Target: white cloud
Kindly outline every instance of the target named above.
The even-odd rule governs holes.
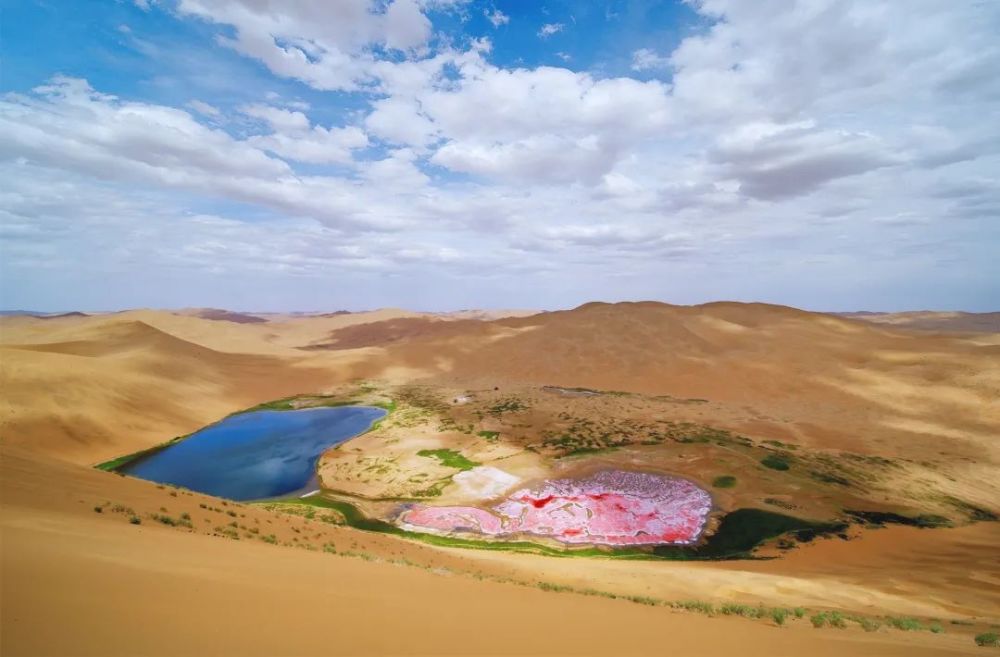
[[[484,15],[495,28],[508,24],[510,21],[510,17],[502,12],[498,9],[494,9],[492,11],[488,10],[484,10]]]
[[[641,71],[660,69],[667,69],[670,65],[670,58],[658,54],[653,50],[646,48],[636,50],[632,54],[632,70]]]
[[[872,280],[884,286],[884,298],[936,289],[982,294],[994,265],[1000,195],[1000,128],[989,120],[1000,96],[1000,15],[993,3],[778,1],[699,0],[691,4],[711,26],[686,38],[671,52],[642,49],[629,53],[634,71],[670,70],[670,82],[601,75],[562,68],[499,66],[487,39],[450,39],[437,34],[430,20],[443,5],[419,0],[271,3],[260,0],[180,0],[180,13],[219,24],[221,42],[267,66],[275,75],[311,85],[310,104],[257,91],[268,102],[244,105],[236,117],[199,99],[188,103],[193,112],[101,94],[84,81],[58,77],[29,95],[7,95],[0,104],[0,165],[9,182],[0,203],[21,272],[73,266],[72,243],[115,243],[117,267],[146,260],[167,268],[211,259],[229,271],[249,271],[252,261],[287,276],[331,276],[346,261],[352,271],[398,273],[429,298],[452,299],[455,286],[426,284],[443,272],[477,279],[474,304],[507,297],[516,273],[533,275],[533,303],[608,295],[674,296],[679,301],[741,294],[792,303],[876,293]],[[349,90],[351,109],[331,118],[330,93]],[[142,240],[160,241],[181,260],[156,259]],[[206,200],[240,209],[209,216],[195,207]],[[235,220],[245,208],[269,217],[260,224]],[[65,198],[93,204],[82,222]],[[606,271],[617,271],[625,282],[610,284]]]
[[[542,25],[537,34],[541,38],[547,38],[564,30],[565,25],[561,23],[548,23]]]
[[[260,61],[276,75],[298,79],[318,89],[331,90],[352,90],[372,83],[370,68],[376,61],[369,51],[372,45],[409,52],[424,47],[431,34],[431,24],[417,0],[392,0],[384,5],[367,0],[343,0],[333,3],[322,0],[304,0],[288,3],[253,2],[245,0],[179,0],[179,12],[235,28],[235,38],[219,36],[219,41],[240,53]]]
[[[199,100],[195,99],[188,102],[187,106],[199,113],[208,117],[218,117],[221,113],[219,109],[212,105]]]
[[[261,104],[252,104],[240,108],[241,112],[245,115],[265,121],[276,131],[283,132],[297,132],[308,130],[310,123],[308,118],[304,113]]]
[[[248,143],[288,160],[317,164],[353,164],[352,151],[366,147],[369,143],[366,134],[355,126],[328,129],[315,125],[312,129],[298,134],[290,134],[278,132],[268,135],[248,137]]]

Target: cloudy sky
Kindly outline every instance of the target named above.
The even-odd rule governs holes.
[[[726,299],[765,301],[826,310],[923,308],[997,310],[1000,303],[1000,5],[990,0],[692,0],[687,2],[532,0],[133,0],[78,2],[11,0],[4,5],[0,76],[0,306],[41,310],[214,306],[245,310],[510,307],[565,308],[590,300],[656,299],[680,304]]]

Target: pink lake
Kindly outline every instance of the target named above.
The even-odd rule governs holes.
[[[406,529],[439,533],[465,532],[497,537],[515,534],[530,534],[552,538],[568,544],[639,545],[664,544],[690,544],[697,540],[705,524],[712,502],[710,494],[687,480],[654,474],[622,471],[604,471],[583,479],[561,479],[545,481],[539,488],[518,490],[489,510],[468,506],[414,506],[403,512],[397,522]]]

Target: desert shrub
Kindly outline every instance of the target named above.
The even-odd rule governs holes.
[[[724,615],[736,615],[748,618],[758,618],[765,614],[762,608],[741,604],[727,603],[720,606],[720,612]]]
[[[707,615],[713,615],[715,612],[714,606],[710,603],[702,601],[680,601],[672,603],[672,607],[683,609],[689,611],[694,611],[706,614]]]
[[[881,622],[877,620],[868,618],[858,618],[857,621],[858,623],[864,631],[869,632],[877,631],[881,626]]]
[[[771,617],[774,622],[779,626],[784,624],[789,614],[788,610],[783,608],[775,608],[771,610]]]
[[[821,628],[825,626],[828,620],[828,616],[825,612],[821,612],[812,616],[810,620],[814,628]]]
[[[1000,635],[996,632],[985,632],[977,635],[974,638],[975,643],[979,646],[984,647],[996,647],[1000,646]]]
[[[842,614],[838,612],[830,612],[828,617],[828,621],[831,626],[840,629],[844,629],[847,627],[846,620]]]
[[[175,526],[179,523],[175,519],[169,516],[160,514],[153,514],[153,519],[165,525],[171,526]]]
[[[469,470],[479,465],[479,463],[470,460],[456,450],[444,448],[442,449],[424,449],[417,452],[418,456],[437,459],[442,465],[464,471]]]
[[[929,631],[936,634],[944,632],[943,628],[940,623],[936,622],[932,622],[928,627]]]
[[[731,488],[735,486],[736,482],[736,477],[731,475],[724,475],[715,478],[712,483],[713,487],[720,488]]]
[[[184,512],[180,514],[181,519],[184,520],[190,521],[191,517],[189,513],[185,512]]]
[[[129,519],[130,524],[137,525],[141,524],[141,520],[138,516],[132,515]]]
[[[93,510],[97,513],[103,513],[103,507],[101,506],[95,506]]]
[[[262,537],[261,536],[261,540],[267,543],[272,544],[277,544],[277,539],[274,534],[270,534]]]
[[[910,631],[923,629],[923,627],[919,620],[908,617],[888,617],[886,620],[889,625],[897,629],[905,631]]]
[[[769,454],[759,462],[763,465],[768,468],[779,471],[786,471],[790,469],[790,465],[787,457],[776,454]]]

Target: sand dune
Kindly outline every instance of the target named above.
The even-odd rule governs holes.
[[[359,379],[380,380],[387,385],[424,381],[455,391],[551,385],[708,400],[713,424],[759,439],[778,437],[819,453],[845,450],[900,459],[899,486],[927,485],[995,511],[1000,510],[1000,344],[986,336],[917,332],[892,325],[759,304],[720,303],[689,307],[655,303],[591,304],[573,310],[526,315],[459,313],[446,316],[391,310],[318,316],[268,316],[259,322],[146,310],[88,316],[0,317],[0,430],[3,450],[3,653],[148,654],[394,654],[661,654],[667,634],[670,648],[688,654],[963,654],[976,651],[964,629],[945,635],[814,631],[804,625],[779,629],[741,620],[707,618],[615,601],[560,594],[290,549],[110,521],[90,509],[103,499],[155,510],[177,502],[152,485],[89,470],[86,466],[191,432],[236,410],[291,394],[319,392]],[[881,529],[854,541],[822,541],[775,561],[677,565],[598,562],[440,549],[335,529],[384,558],[400,554],[461,572],[550,579],[577,586],[596,583],[624,594],[678,597],[697,588],[713,599],[959,617],[1000,618],[1000,601],[990,593],[1000,581],[990,556],[998,539],[995,522],[948,530]],[[497,619],[515,619],[533,639],[531,646],[517,642],[517,632],[497,632]],[[292,623],[264,632],[278,612]],[[240,615],[217,613],[240,599]],[[616,627],[615,634],[587,632],[586,628]]]
[[[982,332],[995,333],[1000,332],[1000,312],[978,313],[930,311],[912,311],[891,313],[872,312],[838,313],[842,316],[880,324],[886,324],[900,328],[938,332]]]

